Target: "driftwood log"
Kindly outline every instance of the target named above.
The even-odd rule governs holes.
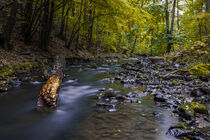
[[[65,57],[62,55],[57,55],[54,59],[54,64],[50,73],[50,77],[45,84],[40,92],[39,96],[38,97],[37,107],[46,107],[55,108],[57,106],[58,94],[59,88],[62,82],[62,80],[64,76],[63,72],[65,67]]]

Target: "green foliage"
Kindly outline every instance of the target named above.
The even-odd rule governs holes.
[[[154,55],[164,55],[166,51],[167,43],[172,44],[172,50],[176,51],[185,50],[190,50],[189,47],[194,47],[193,52],[200,50],[209,52],[209,44],[208,40],[209,36],[206,30],[210,30],[209,17],[210,14],[206,12],[205,5],[206,0],[201,0],[191,1],[193,0],[180,1],[176,10],[173,31],[169,25],[169,33],[166,33],[166,10],[165,1],[157,0],[99,0],[95,1],[89,0],[51,0],[48,2],[54,2],[55,6],[54,25],[59,26],[60,29],[60,22],[64,20],[65,24],[64,34],[66,35],[65,41],[65,45],[70,44],[68,47],[76,46],[80,49],[98,50],[104,50],[108,52],[126,53],[132,51],[135,42],[135,53],[148,53]],[[43,7],[43,1],[35,0],[32,7],[34,16],[31,20],[28,16],[26,19],[30,21],[32,35],[36,36],[40,30],[42,22],[44,8]],[[169,1],[169,18],[172,18],[172,8],[173,2]],[[23,20],[19,20],[20,25],[27,25],[27,21]],[[21,0],[17,0],[17,3],[25,5],[25,1]],[[0,23],[0,35],[2,32],[2,26]],[[60,32],[56,28],[55,33]],[[136,43],[135,41],[135,37],[138,36]],[[6,5],[7,1],[2,4]],[[49,13],[51,9],[49,5]],[[23,15],[20,19],[24,19]]]
[[[17,0],[17,1],[20,5],[22,2],[22,0]]]

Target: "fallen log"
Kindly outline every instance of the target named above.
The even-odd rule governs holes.
[[[50,73],[50,77],[45,84],[40,92],[39,96],[38,97],[37,107],[46,107],[55,108],[57,106],[58,94],[59,89],[62,82],[62,80],[64,76],[63,72],[65,67],[65,57],[62,55],[57,55],[54,60],[54,64]]]

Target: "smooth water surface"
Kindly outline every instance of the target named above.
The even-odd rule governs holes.
[[[66,75],[70,75],[70,78],[65,78],[59,93],[59,97],[58,106],[55,112],[41,112],[36,110],[36,106],[37,96],[43,84],[38,82],[24,83],[19,87],[11,89],[8,94],[0,96],[0,140],[61,140],[65,139],[70,140],[101,140],[105,139],[109,140],[116,139],[142,140],[147,139],[167,140],[172,138],[165,135],[165,133],[171,124],[176,124],[177,120],[173,117],[170,116],[170,110],[157,107],[153,101],[152,97],[149,95],[142,97],[142,104],[132,104],[122,105],[117,107],[118,112],[97,111],[95,107],[96,100],[95,96],[100,88],[113,88],[118,91],[126,94],[130,91],[139,90],[143,87],[133,86],[124,86],[119,83],[111,83],[104,80],[112,75],[106,74],[120,68],[119,64],[80,63],[69,65],[66,69]],[[161,114],[155,117],[153,114],[155,111]]]

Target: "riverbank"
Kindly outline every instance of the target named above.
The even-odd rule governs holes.
[[[186,139],[209,139],[210,123],[209,115],[210,105],[210,88],[209,77],[208,72],[201,75],[193,75],[192,70],[196,70],[193,66],[189,71],[187,65],[182,63],[182,64],[175,63],[171,61],[166,61],[161,57],[154,57],[140,56],[137,62],[133,63],[127,63],[122,65],[122,70],[109,73],[113,75],[113,76],[107,80],[113,83],[118,81],[126,86],[131,85],[140,85],[146,88],[143,92],[132,92],[124,94],[113,92],[115,91],[104,89],[100,90],[98,97],[99,100],[95,107],[101,108],[108,109],[109,112],[113,112],[118,111],[118,106],[121,106],[123,104],[141,104],[141,98],[148,95],[153,96],[155,101],[156,105],[166,109],[171,109],[171,116],[177,117],[179,119],[179,123],[175,125],[170,126],[166,134],[177,138]],[[161,116],[161,112],[154,112],[150,115]],[[200,70],[199,68],[196,72]]]
[[[79,130],[80,134],[76,135],[76,137],[82,135],[86,138],[94,137],[99,138],[123,138],[128,137],[132,139],[137,139],[142,136],[146,139],[155,138],[160,134],[165,138],[168,135],[182,139],[186,138],[195,139],[203,138],[208,139],[209,135],[209,117],[207,113],[209,109],[209,80],[191,75],[186,71],[187,65],[175,63],[171,61],[167,61],[162,57],[151,57],[146,55],[142,55],[122,62],[122,59],[118,59],[99,58],[94,61],[87,62],[75,61],[72,65],[70,61],[66,68],[65,73],[67,76],[64,81],[64,85],[61,89],[60,94],[61,103],[55,113],[60,117],[67,115],[61,114],[69,111],[69,106],[79,108],[75,103],[81,101],[84,105],[83,100],[86,96],[82,96],[78,101],[74,97],[88,93],[88,96],[95,98],[91,102],[95,111],[90,115]],[[32,96],[36,96],[40,90],[37,90]],[[175,124],[176,121],[170,122],[173,120],[180,120]],[[36,97],[30,98],[36,101]],[[63,112],[63,104],[66,105]],[[34,104],[28,108],[34,108]],[[76,134],[66,134],[71,136]],[[169,117],[171,119],[164,120]],[[158,123],[161,127],[157,127]],[[147,124],[147,128],[143,126]],[[23,125],[22,122],[18,125]],[[74,85],[81,85],[78,87]],[[98,87],[100,89],[97,93]],[[36,112],[38,116],[41,115]],[[80,112],[84,112],[85,109]]]
[[[39,44],[35,44],[27,45],[22,42],[13,42],[13,49],[8,51],[5,50],[0,48],[0,92],[6,92],[8,91],[10,87],[16,86],[25,81],[45,81],[49,70],[52,65],[54,56],[58,54],[60,54],[64,55],[68,62],[69,63],[73,62],[74,61],[89,61],[95,58],[115,58],[126,57],[126,55],[119,54],[115,53],[105,53],[101,52],[97,53],[91,53],[87,50],[86,49],[82,50],[66,49],[68,48],[63,47],[63,41],[56,39],[59,41],[55,41],[56,38],[54,38],[54,45],[49,47],[49,51],[45,51],[36,46]]]

